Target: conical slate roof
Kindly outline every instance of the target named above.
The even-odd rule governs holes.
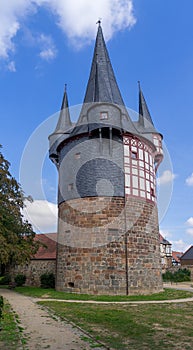
[[[58,121],[56,128],[54,132],[55,133],[63,133],[67,130],[72,126],[72,123],[70,117],[68,101],[67,93],[66,88],[66,84],[65,87],[63,99],[62,104]]]
[[[154,127],[153,121],[150,114],[148,107],[146,102],[142,91],[140,86],[140,82],[138,82],[139,86],[139,120],[142,121],[141,119],[143,118],[143,123],[144,125],[145,121],[147,121],[153,125]]]
[[[86,92],[84,100],[84,103],[101,102],[107,102],[116,104],[120,105],[124,105],[124,103],[119,89],[116,80],[110,60],[104,39],[101,26],[99,21],[98,31],[97,34],[94,52],[91,69],[89,80],[87,86]]]

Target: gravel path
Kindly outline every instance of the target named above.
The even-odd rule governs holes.
[[[73,327],[69,324],[65,322],[58,320],[53,319],[46,310],[42,309],[39,305],[36,304],[35,299],[21,295],[11,290],[1,289],[0,291],[0,295],[7,299],[7,300],[19,317],[21,325],[24,329],[24,337],[27,337],[28,341],[25,349],[34,350],[41,350],[45,349],[56,350],[89,350],[100,349],[96,347],[90,346],[88,342],[81,340],[81,336],[85,336],[85,334]],[[106,348],[99,347],[101,350]]]

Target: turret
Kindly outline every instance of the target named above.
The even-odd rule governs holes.
[[[67,86],[65,83],[65,87],[63,99],[61,108],[58,122],[56,128],[54,132],[54,134],[62,134],[64,133],[72,127],[72,123],[70,117],[69,107],[67,93]]]
[[[155,170],[157,171],[159,164],[162,162],[163,158],[163,153],[162,142],[163,136],[156,130],[147,104],[139,82],[138,81],[139,91],[139,118],[137,124],[137,126],[139,133],[148,139],[151,140],[155,147],[154,158],[155,166]]]
[[[57,150],[60,143],[66,139],[69,135],[72,130],[72,123],[70,117],[69,107],[68,100],[66,84],[65,85],[65,86],[63,98],[58,121],[56,127],[54,131],[49,137],[49,156],[52,161],[58,166],[58,154]]]

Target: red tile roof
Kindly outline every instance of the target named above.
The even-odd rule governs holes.
[[[175,259],[176,262],[180,263],[180,258],[183,254],[183,252],[173,251],[172,252],[172,258]]]
[[[36,234],[35,239],[35,240],[40,242],[47,246],[46,247],[42,246],[41,245],[39,249],[37,252],[33,257],[32,259],[56,259],[56,247],[57,237],[57,233],[49,233],[47,234]]]

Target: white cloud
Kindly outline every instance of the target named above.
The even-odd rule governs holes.
[[[7,69],[11,72],[16,72],[15,62],[14,61],[10,61],[7,66]]]
[[[57,205],[52,203],[45,200],[34,200],[31,204],[29,201],[25,201],[25,207],[23,211],[24,218],[28,220],[32,225],[34,230],[37,232],[45,232],[47,233],[52,232],[56,232],[57,228]]]
[[[193,217],[190,217],[186,222],[187,225],[192,226],[193,226]]]
[[[40,52],[39,56],[43,59],[49,61],[55,58],[57,53],[53,40],[51,37],[44,34],[41,34],[39,38],[40,46],[41,44],[42,50]]]
[[[186,230],[186,231],[189,235],[193,236],[193,217],[191,217],[186,221],[186,225],[187,225],[191,227]]]
[[[193,228],[190,228],[185,231],[190,235],[193,236]]]
[[[38,7],[44,6],[55,15],[56,21],[58,25],[67,36],[72,44],[73,43],[77,46],[81,46],[85,43],[95,38],[96,32],[96,21],[100,18],[102,18],[104,31],[106,39],[110,39],[114,32],[127,28],[129,28],[135,24],[136,20],[133,13],[133,0],[100,0],[96,1],[84,0],[73,0],[69,1],[57,0],[9,0],[9,1],[0,1],[0,57],[4,59],[8,58],[11,52],[14,52],[15,48],[14,40],[19,30],[23,28],[24,19],[38,11]],[[42,58],[54,58],[54,52],[50,47],[48,50],[44,49],[40,54]]]
[[[165,239],[170,240],[168,239],[172,237],[172,234],[167,230],[160,229],[160,233]]]
[[[170,170],[165,170],[160,177],[157,178],[157,181],[158,185],[164,185],[172,182],[176,177],[175,173],[174,175]]]
[[[11,0],[7,1],[1,1],[0,4],[0,58],[8,58],[9,54],[15,50],[15,46],[13,40],[21,26],[22,19],[27,16],[28,13],[33,13],[34,8],[32,0]]]
[[[186,243],[181,239],[175,241],[171,241],[172,245],[172,250],[175,251],[185,252],[190,246],[191,245]]]
[[[186,184],[189,186],[193,186],[193,172],[186,180]]]
[[[96,32],[96,21],[101,17],[106,39],[110,39],[115,31],[131,27],[135,24],[136,20],[133,13],[133,0],[100,0],[96,1],[84,0],[70,0],[72,1],[55,0],[49,1],[43,0],[43,2],[40,0],[40,3],[46,3],[50,8],[58,17],[58,24],[68,37],[71,40],[78,45],[95,38]]]
[[[160,229],[160,234],[169,241],[172,245],[172,251],[175,251],[184,252],[189,248],[190,244],[187,243],[182,240],[183,239],[174,240],[170,239],[174,236],[173,235],[170,231],[166,230],[164,230]],[[193,221],[193,218],[192,219]]]

